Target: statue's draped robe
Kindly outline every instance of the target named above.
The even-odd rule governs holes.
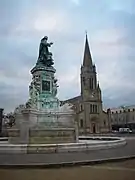
[[[52,45],[52,43],[48,43],[47,40],[48,39],[43,38],[40,43],[39,50],[39,55],[38,59],[37,64],[42,65],[49,67],[50,67],[54,64],[53,61],[51,51],[50,53],[48,48]]]
[[[47,43],[42,40],[40,44],[39,53],[39,59],[45,60],[45,58],[47,58],[47,54],[49,53],[47,45]],[[46,59],[46,60],[47,60],[48,59]]]

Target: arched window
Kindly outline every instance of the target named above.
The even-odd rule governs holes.
[[[84,105],[80,104],[80,111],[83,111],[83,106]]]
[[[90,104],[90,113],[98,113],[98,106],[94,104]]]

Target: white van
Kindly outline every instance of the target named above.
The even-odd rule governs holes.
[[[132,133],[132,130],[129,128],[119,128],[119,132],[122,133]]]

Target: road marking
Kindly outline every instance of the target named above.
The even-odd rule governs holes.
[[[131,168],[117,167],[101,166],[80,166],[84,168],[89,167],[95,169],[101,169],[110,170],[123,171],[131,171],[135,172],[135,169]]]

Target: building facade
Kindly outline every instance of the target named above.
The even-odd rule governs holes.
[[[111,120],[112,130],[118,130],[118,129],[123,127],[127,127],[131,129],[135,129],[135,105],[131,105],[133,106],[122,106],[118,108],[111,109]]]
[[[83,63],[81,67],[80,79],[81,85],[81,91],[80,96],[75,97],[67,100],[63,102],[73,103],[72,104],[74,105],[76,113],[76,121],[78,122],[79,132],[80,134],[95,133],[105,133],[109,132],[111,128],[110,115],[110,110],[106,111],[108,112],[103,111],[102,100],[102,95],[101,90],[99,84],[99,82],[97,82],[97,77],[96,66],[93,64],[89,46],[87,34],[86,37],[84,53]]]

